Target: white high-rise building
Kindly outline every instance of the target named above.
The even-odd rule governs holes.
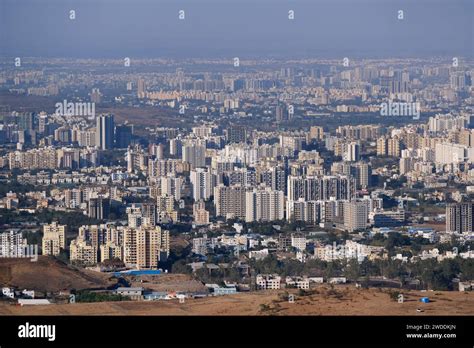
[[[233,218],[241,219],[245,219],[246,198],[245,193],[245,188],[238,185],[229,187],[222,185],[220,185],[214,188],[214,201],[216,212],[216,216],[222,216],[228,219]]]
[[[342,199],[349,200],[355,197],[356,185],[356,178],[349,176],[288,176],[287,191],[287,196],[288,200],[297,201],[302,198],[307,201],[317,200]]]
[[[27,240],[22,237],[22,232],[17,232],[11,231],[9,232],[0,233],[0,257],[25,257],[27,252]]]
[[[320,222],[320,203],[317,201],[305,201],[302,197],[297,201],[287,200],[287,210],[286,212],[288,221],[302,221],[313,224]]]
[[[182,146],[182,158],[183,162],[188,162],[192,169],[201,167],[205,167],[205,162],[206,146],[202,144],[198,143],[189,143]]]
[[[161,192],[160,190],[161,195],[164,195],[173,196],[177,201],[181,199],[182,195],[183,178],[177,177],[171,175],[167,175],[169,176],[159,178],[160,188]]]
[[[195,201],[203,200],[207,200],[211,195],[212,190],[211,183],[211,174],[207,168],[197,168],[192,170],[190,174],[190,179],[192,186],[193,197]]]
[[[114,145],[114,127],[115,129],[114,120],[114,115],[99,115],[96,120],[96,130],[95,134],[96,138],[95,145],[99,148],[103,150],[112,149]]]
[[[463,145],[447,143],[442,144],[438,143],[435,147],[435,162],[441,164],[454,164],[462,162],[468,157],[467,147]]]
[[[357,142],[352,142],[348,144],[347,144],[345,149],[344,156],[343,156],[345,161],[354,162],[359,161],[360,159],[360,144]]]
[[[428,125],[429,130],[434,133],[442,132],[456,128],[463,128],[466,123],[466,119],[459,117],[455,117],[449,114],[443,115],[444,114],[439,114],[429,118]]]
[[[203,138],[208,137],[212,135],[212,130],[213,130],[211,126],[202,125],[202,126],[197,127],[193,127],[192,130],[193,134],[194,134],[198,137]]]
[[[174,156],[178,156],[181,155],[182,151],[182,142],[180,139],[174,138],[176,139],[172,139],[169,141],[170,149],[170,155]]]
[[[415,162],[413,158],[409,157],[403,157],[405,158],[400,158],[399,163],[399,170],[401,175],[404,175],[408,173],[413,170],[414,164]]]
[[[356,230],[365,229],[367,225],[368,215],[368,211],[367,202],[353,201],[344,205],[344,224],[347,230],[351,232]]]
[[[245,218],[246,222],[261,221],[272,221],[284,219],[284,193],[281,191],[272,190],[271,188],[267,188],[263,189],[254,189],[251,191],[246,192],[246,207]]]

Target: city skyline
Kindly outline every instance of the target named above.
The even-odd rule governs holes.
[[[474,311],[474,1],[468,0],[0,0],[0,304],[1,346],[46,342],[86,345],[92,339],[99,345],[130,343],[134,348],[149,336],[156,342],[223,345],[232,330],[238,340],[257,344],[313,345],[318,342],[357,345],[392,343],[446,344],[471,343],[468,327]],[[299,315],[318,331],[303,333]],[[172,327],[182,328],[182,339],[168,333]],[[85,334],[76,335],[84,320],[90,321]]]

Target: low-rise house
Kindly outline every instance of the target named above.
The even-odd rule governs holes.
[[[269,251],[268,248],[266,248],[261,250],[255,251],[249,251],[249,258],[254,258],[257,260],[261,260],[265,258],[269,255]]]
[[[198,292],[193,292],[188,295],[192,298],[203,298],[208,296],[210,295],[206,292],[202,291],[196,291]]]
[[[29,305],[48,305],[52,303],[47,299],[18,299],[18,303],[20,306]]]
[[[212,283],[208,283],[204,285],[211,290],[214,296],[223,295],[233,294],[237,293],[237,289],[235,284],[230,284],[223,287],[218,285],[219,284]]]
[[[224,283],[226,287],[235,287],[238,285],[234,282],[232,282],[225,280],[224,280]]]
[[[2,295],[5,297],[14,298],[15,296],[15,294],[14,289],[9,288],[7,287],[3,287],[2,290]]]
[[[299,289],[303,289],[305,290],[310,289],[310,280],[306,277],[286,277],[285,281],[286,285],[286,287],[290,287]]]
[[[228,295],[237,293],[237,291],[236,287],[215,287],[217,288],[213,288],[213,294],[216,296],[224,295]]]
[[[116,289],[116,293],[119,295],[130,297],[132,299],[137,300],[142,299],[143,291],[144,293],[144,288],[140,287],[120,287]]]
[[[311,282],[309,283],[313,283],[322,284],[324,282],[324,278],[322,277],[310,277],[307,279]]]
[[[167,292],[159,292],[154,291],[150,292],[145,292],[143,295],[143,299],[149,301],[159,300],[163,300],[170,299]]]
[[[281,277],[275,274],[263,274],[261,275],[257,275],[256,280],[257,289],[262,290],[272,289],[273,290],[277,290],[281,288]]]
[[[28,290],[24,289],[21,293],[23,297],[34,299],[35,297],[35,291],[33,290]]]
[[[471,291],[473,289],[474,283],[474,282],[459,282],[459,291],[463,292],[466,291]]]

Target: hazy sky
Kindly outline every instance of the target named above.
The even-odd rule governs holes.
[[[274,56],[353,57],[421,56],[433,55],[454,56],[474,56],[474,0],[469,0],[0,0],[0,55],[5,56],[109,57],[214,57],[245,56],[262,57]],[[76,11],[76,20],[70,20],[68,12],[72,9]],[[295,20],[288,20],[288,10],[295,10]],[[404,10],[404,20],[397,20],[397,10]],[[178,20],[178,13],[181,9],[185,11],[185,20]]]

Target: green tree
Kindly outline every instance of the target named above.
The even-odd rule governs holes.
[[[182,259],[173,263],[171,269],[172,273],[183,274],[191,274],[192,272],[192,268],[188,265],[187,265],[185,260],[183,259]]]
[[[347,264],[344,270],[344,273],[345,277],[353,281],[357,281],[361,274],[361,269],[357,259],[351,259]]]

